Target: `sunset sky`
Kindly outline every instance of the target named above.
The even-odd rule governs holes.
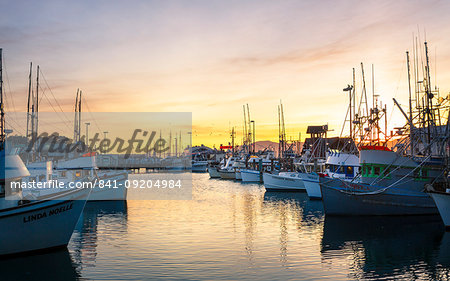
[[[91,112],[192,112],[194,144],[217,145],[228,142],[230,126],[236,126],[240,135],[243,121],[242,106],[248,102],[252,119],[256,121],[257,140],[277,140],[277,105],[283,101],[288,135],[298,137],[299,131],[305,138],[307,125],[329,124],[333,135],[339,135],[347,107],[348,97],[342,90],[352,79],[352,67],[356,68],[358,85],[360,85],[360,62],[364,63],[368,88],[371,95],[371,64],[375,69],[375,91],[388,106],[391,127],[404,124],[404,119],[392,103],[393,96],[406,108],[408,94],[405,51],[412,50],[413,34],[429,41],[433,88],[436,80],[442,94],[450,93],[450,1],[186,1],[3,1],[0,10],[0,46],[3,50],[5,70],[4,77],[8,111],[25,111],[29,63],[39,64],[46,80],[64,111],[71,112],[77,88],[82,89]],[[44,97],[40,105],[42,111],[53,111]],[[50,90],[45,93],[51,98]]]

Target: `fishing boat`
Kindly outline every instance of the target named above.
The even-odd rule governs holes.
[[[263,173],[263,180],[266,190],[283,191],[304,191],[305,189],[302,178],[298,172],[281,172],[277,174]]]
[[[305,191],[306,187],[305,182],[302,180],[311,178],[312,173],[322,173],[325,169],[325,158],[327,154],[327,142],[326,133],[328,130],[328,125],[323,125],[321,126],[308,126],[307,133],[311,135],[311,137],[306,139],[303,146],[301,158],[298,162],[294,163],[295,171],[287,171],[276,173],[264,173],[263,178],[266,189],[271,190],[276,190],[281,191],[285,190],[290,191]],[[283,142],[284,137],[282,133],[279,141]],[[313,193],[312,196],[316,196]]]
[[[233,166],[234,162],[236,161],[236,157],[232,156],[230,156],[226,161],[224,166],[218,170],[219,176],[220,174],[221,179],[235,179],[235,169]]]
[[[339,178],[321,177],[320,182],[326,215],[416,215],[437,214],[437,208],[433,201],[424,190],[425,184],[430,183],[439,176],[442,170],[431,168],[440,165],[438,161],[417,162],[408,157],[400,155],[384,147],[362,147],[360,154],[360,161],[362,168],[361,182],[354,182]]]
[[[217,156],[217,151],[214,150],[206,146],[203,145],[199,146],[194,146],[191,148],[192,162],[192,172],[200,172],[198,173],[206,172],[208,171],[209,163],[208,159],[209,160]]]
[[[305,186],[306,191],[308,195],[311,199],[322,199],[319,176],[328,176],[332,178],[337,178],[345,180],[352,180],[358,175],[359,171],[359,158],[354,154],[337,151],[331,151],[328,156],[327,160],[325,164],[325,169],[324,173],[318,173],[314,172],[306,173],[302,173],[302,179]]]
[[[409,114],[406,114],[394,98],[394,102],[408,122],[396,131],[397,143],[391,148],[386,147],[387,141],[383,142],[378,136],[360,147],[359,159],[361,167],[360,181],[350,181],[328,177],[320,178],[321,189],[324,203],[324,210],[327,215],[424,215],[437,214],[438,210],[434,201],[425,191],[448,185],[446,176],[448,169],[448,141],[449,137],[447,108],[449,103],[449,98],[440,96],[438,89],[431,91],[428,52],[428,47],[425,41],[425,49],[426,67],[422,78],[419,83],[416,78],[416,92],[413,99],[410,86],[409,99]],[[374,101],[375,108],[371,109],[370,113],[367,131],[371,136],[375,136],[374,132],[379,131],[380,114],[386,113],[386,108],[382,109]],[[407,53],[408,78],[410,77],[409,54]],[[419,73],[414,72],[414,77],[419,77]]]
[[[201,173],[202,172],[206,172],[207,170],[208,163],[206,154],[202,153],[198,152],[200,153],[193,153],[192,156],[192,161],[191,165],[192,169],[192,172],[197,172]]]
[[[7,187],[18,183],[20,187],[20,179],[30,174],[18,155],[3,155],[1,157],[1,164],[5,169],[5,174],[2,180],[0,198],[0,227],[2,230],[0,233],[0,255],[9,255],[37,251],[48,250],[67,246],[77,222],[82,212],[91,190],[89,188],[85,189],[73,189],[55,193],[37,200],[24,200],[22,196],[20,188],[13,188]]]
[[[219,167],[214,165],[209,164],[207,168],[210,178],[220,178]]]
[[[263,173],[266,171],[271,171],[273,163],[273,158],[274,154],[273,151],[263,151],[260,156],[254,155],[250,156],[245,165],[248,168],[241,168],[240,173],[242,178],[242,182],[263,182]]]
[[[359,157],[356,155],[358,151],[355,142],[355,136],[359,133],[357,124],[361,123],[360,109],[356,114],[355,97],[356,97],[355,86],[355,71],[353,68],[353,85],[349,85],[342,90],[349,93],[349,105],[341,133],[341,137],[347,123],[349,128],[349,137],[343,137],[327,138],[325,148],[327,151],[326,161],[322,162],[324,158],[318,158],[324,166],[319,165],[319,169],[311,169],[311,163],[309,163],[310,167],[303,165],[303,170],[306,170],[301,175],[308,196],[312,199],[322,199],[322,194],[320,186],[320,177],[325,176],[347,180],[353,180],[359,172]],[[359,127],[360,131],[362,129],[360,125]],[[317,130],[310,130],[313,132]]]
[[[66,247],[69,241],[90,193],[90,189],[74,189],[54,194],[40,200],[24,200],[21,193],[22,189],[21,179],[30,175],[21,158],[15,154],[6,153],[5,121],[1,72],[2,62],[2,50],[0,49],[0,161],[1,172],[0,177],[0,231],[0,256],[13,255],[39,251],[46,251],[57,248]]]

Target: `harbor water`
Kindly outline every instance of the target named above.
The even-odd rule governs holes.
[[[156,200],[130,200],[126,202],[91,202],[87,204],[67,249],[45,254],[0,260],[3,280],[196,280],[348,280],[359,279],[378,280],[401,279],[450,280],[450,233],[446,232],[439,216],[413,217],[363,218],[325,217],[321,201],[309,200],[306,193],[266,192],[262,184],[249,184],[210,178],[207,173],[193,173],[193,199],[172,201]]]

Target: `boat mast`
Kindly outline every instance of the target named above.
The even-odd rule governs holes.
[[[36,87],[36,99],[35,112],[36,112],[35,120],[36,126],[35,124],[36,138],[38,135],[38,126],[39,108],[39,76],[40,68],[38,64],[37,68]]]
[[[243,105],[244,122],[244,132],[243,142],[244,148],[248,150],[249,153],[250,151],[250,149],[248,145],[248,138],[247,123],[246,116],[245,105]]]
[[[30,115],[30,104],[31,100],[32,84],[32,62],[30,62],[29,80],[28,94],[27,105],[27,122],[26,135],[27,139],[30,135],[29,129]]]
[[[4,148],[5,137],[4,130],[5,123],[4,114],[3,92],[3,81],[2,74],[3,70],[2,54],[2,48],[0,48],[0,150],[3,150]]]
[[[251,129],[251,123],[249,107],[248,103],[246,104],[247,106],[247,114],[248,120],[247,118],[249,131],[248,134],[248,138],[250,144],[252,139],[251,134],[252,136]],[[249,153],[251,153],[253,149],[249,149]],[[253,143],[252,146],[253,148]]]
[[[82,92],[80,89],[80,94],[78,104],[78,134],[77,138],[79,142],[81,139],[81,104],[82,96]]]
[[[428,142],[430,145],[431,141],[431,132],[432,120],[434,121],[433,113],[432,110],[433,110],[432,99],[434,95],[431,91],[431,83],[429,65],[429,61],[428,50],[427,41],[423,44],[425,45],[426,65],[427,84],[426,85],[426,112],[427,112]],[[430,151],[431,153],[431,149],[430,147]]]
[[[172,133],[170,129],[169,136],[169,157],[172,156]]]
[[[278,153],[280,159],[282,158],[282,154],[281,141],[282,143],[281,137],[282,139],[281,134],[281,122],[280,111],[280,107],[278,104],[278,122],[279,136]]]
[[[362,61],[361,63],[361,67],[362,77],[363,87],[361,96],[359,106],[358,112],[360,117],[365,116],[365,120],[366,119],[368,119],[369,113],[367,97],[365,80],[364,67]],[[360,135],[361,141],[364,139],[364,133],[363,122],[361,122],[361,128],[360,132],[361,136]],[[363,109],[361,112],[361,106],[362,108],[363,104],[365,104],[366,110],[365,115]],[[371,144],[371,139],[369,144]],[[370,133],[368,132],[367,132],[368,134]]]
[[[231,136],[232,144],[231,142],[232,150],[232,154],[234,157],[235,151],[235,146],[234,148],[235,138],[235,131],[234,127],[232,127]]]
[[[413,126],[412,119],[413,121],[412,114],[412,102],[411,91],[410,72],[410,66],[409,53],[408,51],[406,52],[407,62],[408,81],[409,97],[409,116],[410,136],[410,150],[411,156],[414,156],[414,143]]]
[[[73,140],[75,144],[77,141],[78,131],[77,133],[78,127],[78,115],[77,113],[78,109],[78,105],[79,89],[77,89],[75,105],[74,110],[74,135]]]
[[[284,111],[283,105],[280,100],[281,115],[281,119],[282,141],[282,146],[283,156],[284,156],[286,149],[286,135],[285,128]]]
[[[353,120],[352,120],[355,116],[355,106],[356,108],[355,101],[355,68],[353,68],[352,71],[352,95],[351,93],[352,98],[350,100],[350,138],[353,139]],[[353,115],[352,112],[352,107],[353,109]],[[353,102],[353,106],[352,104]]]

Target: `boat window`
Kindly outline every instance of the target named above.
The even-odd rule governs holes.
[[[378,176],[379,174],[380,176],[380,172],[381,168],[379,167],[374,167],[374,175]]]
[[[80,171],[76,171],[75,176],[77,177],[81,177],[81,172]]]
[[[61,171],[60,173],[60,177],[64,177],[65,179],[66,175],[66,171]]]
[[[345,171],[345,167],[344,166],[340,166],[339,171],[340,173],[344,173]]]
[[[83,172],[84,176],[88,176],[90,173],[90,171],[89,170],[85,170],[83,171],[84,173]]]
[[[353,175],[353,167],[351,166],[347,166],[346,169],[346,175],[351,175],[349,176]]]

